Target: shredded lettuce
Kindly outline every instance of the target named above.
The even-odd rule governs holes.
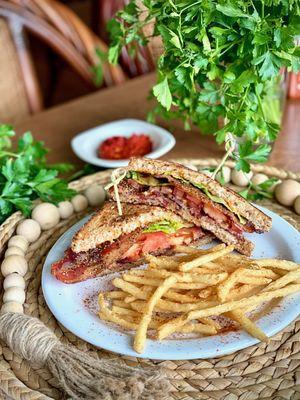
[[[154,186],[161,186],[166,184],[161,182],[160,181],[160,180],[150,175],[149,176],[145,176],[142,174],[138,172],[134,171],[129,171],[126,176],[128,179],[132,179],[143,185]]]
[[[175,178],[184,183],[193,185],[204,192],[208,198],[209,198],[214,202],[221,204],[230,211],[236,215],[239,220],[240,224],[246,224],[247,220],[240,215],[236,210],[229,206],[225,200],[221,198],[210,193],[208,189],[204,185],[191,182],[178,177]],[[141,184],[151,186],[159,186],[168,185],[168,183],[162,183],[159,179],[155,178],[151,175],[145,176],[135,171],[129,171],[127,174],[127,178],[131,178]],[[166,173],[162,172],[163,175],[166,175]]]
[[[150,225],[145,229],[142,231],[146,233],[152,232],[156,232],[160,231],[165,233],[168,234],[172,234],[184,227],[188,226],[189,225],[185,224],[175,221],[166,220],[162,220],[154,223]]]

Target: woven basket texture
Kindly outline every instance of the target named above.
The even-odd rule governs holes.
[[[65,221],[61,221],[57,227],[43,233],[36,243],[31,245],[27,254],[29,270],[26,276],[26,296],[25,313],[37,317],[55,332],[62,342],[72,344],[95,357],[118,358],[128,365],[143,367],[159,366],[165,370],[173,388],[169,396],[170,400],[214,399],[219,400],[265,400],[300,399],[300,320],[294,322],[270,340],[268,344],[262,343],[223,357],[203,360],[179,361],[159,361],[120,356],[97,348],[77,338],[58,323],[45,304],[41,288],[41,274],[43,263],[48,251],[61,234],[89,211],[77,214]],[[31,365],[14,354],[5,344],[0,342],[0,399],[32,400],[65,399],[49,371],[38,365]],[[21,213],[16,213],[0,226],[0,241],[1,251],[5,250],[7,241],[14,232],[16,225],[22,218]],[[298,229],[300,228],[300,217],[290,210],[270,200],[260,203],[277,213]],[[110,171],[103,171],[74,182],[70,185],[79,191],[83,190],[93,183],[103,184],[109,181]],[[264,166],[254,166],[253,170],[283,179],[291,178],[300,180],[300,174]],[[180,162],[193,164],[200,167],[217,165],[220,160],[212,159],[203,160],[180,160]],[[0,282],[2,291],[2,276]]]

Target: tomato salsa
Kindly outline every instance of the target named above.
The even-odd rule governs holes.
[[[101,143],[98,149],[97,153],[99,158],[108,159],[127,159],[134,156],[143,156],[151,152],[153,146],[151,141],[148,135],[142,134],[134,134],[130,137],[114,136],[107,139]]]

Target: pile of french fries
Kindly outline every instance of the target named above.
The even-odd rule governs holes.
[[[244,256],[232,253],[234,247],[221,244],[206,250],[179,246],[176,255],[156,257],[151,255],[146,256],[148,264],[146,269],[133,269],[122,274],[122,276],[113,280],[115,290],[99,293],[100,318],[118,325],[125,329],[135,331],[133,346],[136,352],[143,353],[147,336],[150,332],[159,340],[169,337],[175,333],[197,333],[203,335],[215,335],[221,332],[223,328],[217,317],[229,319],[237,326],[262,341],[269,340],[265,333],[254,323],[251,312],[263,303],[300,291],[300,265],[290,261],[274,259],[251,259]]]

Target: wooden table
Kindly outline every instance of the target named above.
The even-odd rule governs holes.
[[[30,130],[37,139],[42,140],[51,151],[49,158],[50,162],[72,162],[78,167],[83,164],[74,154],[70,146],[70,140],[78,133],[102,123],[123,118],[134,118],[145,119],[147,111],[151,109],[151,104],[147,99],[149,90],[155,79],[155,75],[151,74],[146,76],[129,81],[124,85],[97,92],[27,118],[16,125],[17,134]],[[285,114],[282,132],[275,144],[269,163],[276,166],[300,172],[300,102],[288,101]],[[167,154],[167,158],[176,158],[180,157],[189,158],[212,157],[221,157],[223,153],[223,147],[217,146],[213,136],[202,136],[197,129],[187,132],[182,129],[181,123],[175,123],[174,133],[177,143],[173,150]],[[158,122],[168,129],[170,123],[163,121]]]

